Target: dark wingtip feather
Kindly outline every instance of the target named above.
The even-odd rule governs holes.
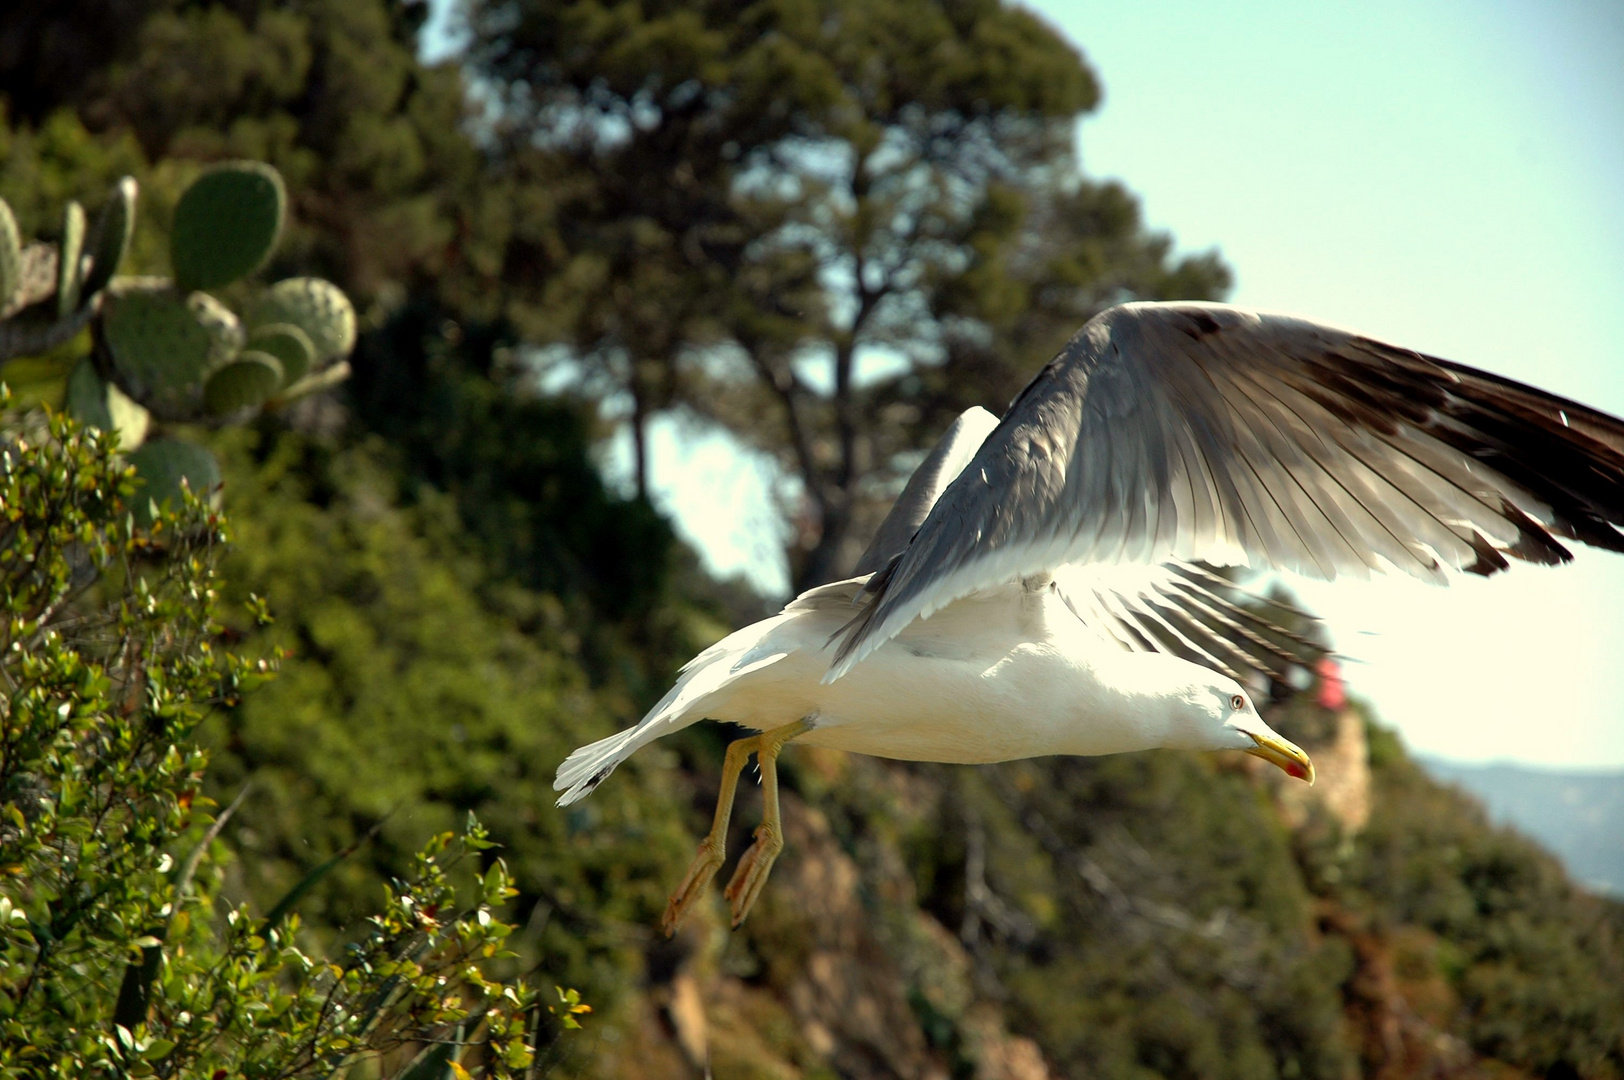
[[[1507,570],[1510,564],[1505,558],[1480,532],[1474,530],[1468,541],[1477,557],[1471,565],[1463,567],[1464,572],[1485,577],[1491,576],[1495,573]]]
[[[1555,540],[1543,526],[1508,501],[1502,499],[1502,515],[1519,529],[1518,541],[1507,549],[1507,553],[1521,560],[1542,565],[1558,565],[1572,561],[1572,552]]]

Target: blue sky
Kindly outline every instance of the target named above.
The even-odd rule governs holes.
[[[1616,0],[1534,3],[1090,3],[1028,3],[1079,46],[1104,83],[1104,105],[1081,124],[1079,140],[1085,172],[1119,177],[1142,197],[1149,222],[1173,233],[1183,251],[1217,247],[1237,273],[1234,303],[1301,314],[1514,377],[1624,415],[1624,4]],[[1349,680],[1419,750],[1451,758],[1579,766],[1624,766],[1624,558],[1581,555],[1577,565],[1552,571],[1531,568],[1442,590],[1409,583],[1291,583],[1326,619],[1339,649],[1353,657]],[[695,433],[670,419],[655,427],[651,473],[658,500],[719,572],[746,572],[769,592],[786,588],[770,468],[714,434]],[[606,453],[610,468],[625,475],[625,442]]]

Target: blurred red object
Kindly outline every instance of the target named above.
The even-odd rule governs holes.
[[[1339,664],[1332,658],[1328,656],[1321,659],[1316,670],[1320,683],[1316,701],[1321,707],[1334,711],[1341,711],[1346,705],[1345,685],[1340,672]]]

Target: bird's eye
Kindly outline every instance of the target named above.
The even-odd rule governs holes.
[[[1233,709],[1237,711],[1245,710],[1246,704],[1245,698],[1241,694],[1236,694],[1231,696],[1230,703]]]

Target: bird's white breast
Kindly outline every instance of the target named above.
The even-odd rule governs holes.
[[[1067,632],[1076,619],[1046,592],[1028,593],[1016,585],[963,600],[912,626],[830,685],[821,682],[830,658],[823,645],[849,612],[819,612],[788,622],[774,633],[795,639],[779,642],[790,654],[771,666],[737,680],[705,710],[712,717],[764,730],[811,716],[815,727],[798,741],[890,758],[958,763],[984,763],[1051,754],[1104,754],[1156,746],[1163,733],[1122,689],[1112,665],[1135,658],[1103,646],[1086,634]]]

